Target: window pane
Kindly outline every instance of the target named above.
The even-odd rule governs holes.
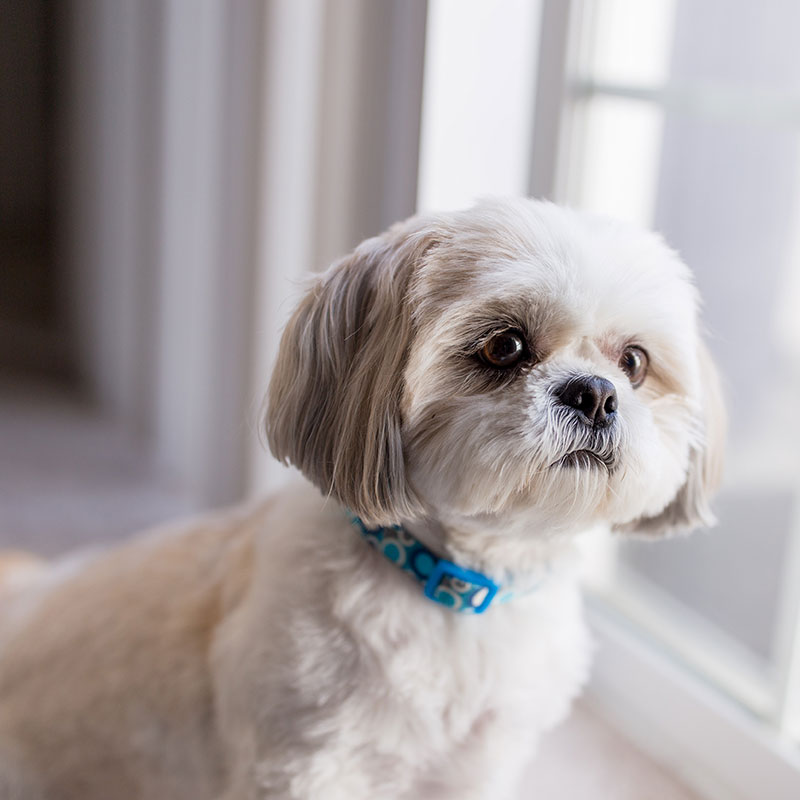
[[[654,550],[631,549],[630,562],[764,656],[770,656],[778,610],[781,570],[793,523],[800,462],[795,420],[800,386],[800,298],[798,294],[798,204],[800,136],[796,130],[764,124],[743,125],[686,116],[677,112],[665,114],[653,223],[679,251],[694,270],[705,303],[704,318],[711,333],[710,345],[724,376],[731,423],[726,487],[718,503],[720,527],[713,536],[701,536]]]
[[[797,35],[800,30],[800,4],[794,0],[762,0],[756,3],[745,0],[677,0],[674,28],[674,41],[669,78],[676,83],[722,84],[763,89],[772,92],[796,92],[800,86],[800,60],[797,56]]]

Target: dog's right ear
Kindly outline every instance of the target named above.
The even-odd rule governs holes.
[[[679,530],[691,530],[700,526],[713,526],[716,521],[709,504],[711,496],[719,486],[722,476],[724,446],[727,420],[719,375],[709,352],[703,341],[698,336],[697,351],[702,394],[698,402],[699,409],[696,424],[702,434],[690,448],[686,479],[673,500],[660,512],[654,516],[644,517],[616,528],[620,531],[652,535],[659,535]]]
[[[407,302],[408,286],[415,266],[436,241],[432,226],[417,218],[394,227],[383,235],[363,242],[353,253],[332,265],[312,286],[291,317],[283,333],[267,400],[266,431],[271,452],[281,461],[295,465],[325,494],[331,494],[370,525],[392,524],[419,514],[419,505],[406,479],[402,442],[400,406],[404,370],[413,329]]]

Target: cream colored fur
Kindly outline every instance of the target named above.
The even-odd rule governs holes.
[[[518,776],[541,734],[565,715],[588,672],[590,647],[581,616],[575,553],[576,535],[597,523],[662,530],[710,520],[707,497],[718,477],[722,414],[714,372],[698,336],[695,292],[686,266],[653,235],[533,201],[487,201],[470,211],[412,219],[363,244],[312,285],[286,329],[270,391],[266,425],[272,452],[302,469],[309,481],[264,502],[148,534],[109,552],[31,572],[0,589],[0,797],[4,800],[257,800],[382,800],[460,798],[501,800],[516,796]],[[346,519],[346,505],[372,524],[401,522],[441,554],[501,579],[523,581],[547,568],[550,576],[539,590],[477,616],[457,615],[425,599],[419,586],[365,543]],[[601,434],[586,431],[554,400],[557,387],[572,375],[589,373],[613,381],[620,400],[615,424]],[[502,327],[520,329],[528,337],[532,358],[515,372],[493,373],[475,357],[483,340]],[[620,350],[633,341],[646,348],[652,364],[646,382],[634,390],[618,365]],[[593,445],[614,456],[614,468],[559,465],[565,454]]]

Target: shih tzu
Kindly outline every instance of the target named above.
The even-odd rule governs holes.
[[[14,582],[10,563],[0,604],[0,796],[6,800],[253,800],[260,798],[319,800],[509,799],[541,733],[563,717],[587,675],[590,648],[582,620],[572,553],[576,533],[601,523],[620,529],[658,532],[710,522],[708,496],[718,479],[723,419],[715,371],[698,332],[698,297],[686,265],[654,235],[533,200],[485,201],[471,210],[410,218],[338,261],[310,287],[284,332],[267,402],[266,433],[273,454],[300,469],[308,481],[253,507],[241,508],[153,534],[82,562],[45,568]]]

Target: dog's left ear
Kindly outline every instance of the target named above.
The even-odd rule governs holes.
[[[673,499],[662,512],[652,517],[645,517],[619,527],[621,531],[651,535],[662,534],[677,530],[688,530],[703,526],[709,527],[715,524],[716,520],[709,504],[711,497],[721,482],[727,419],[718,372],[705,344],[698,339],[698,358],[703,393],[700,416],[698,423],[701,433],[691,447],[686,481]]]
[[[337,262],[314,283],[290,319],[283,334],[267,400],[266,429],[270,450],[279,460],[297,466],[325,495],[330,493],[370,525],[391,524],[417,515],[420,506],[406,480],[401,433],[400,403],[403,387],[403,375],[413,328],[406,295],[414,268],[436,241],[432,223],[415,218],[395,226],[381,236],[363,242],[354,252]]]

